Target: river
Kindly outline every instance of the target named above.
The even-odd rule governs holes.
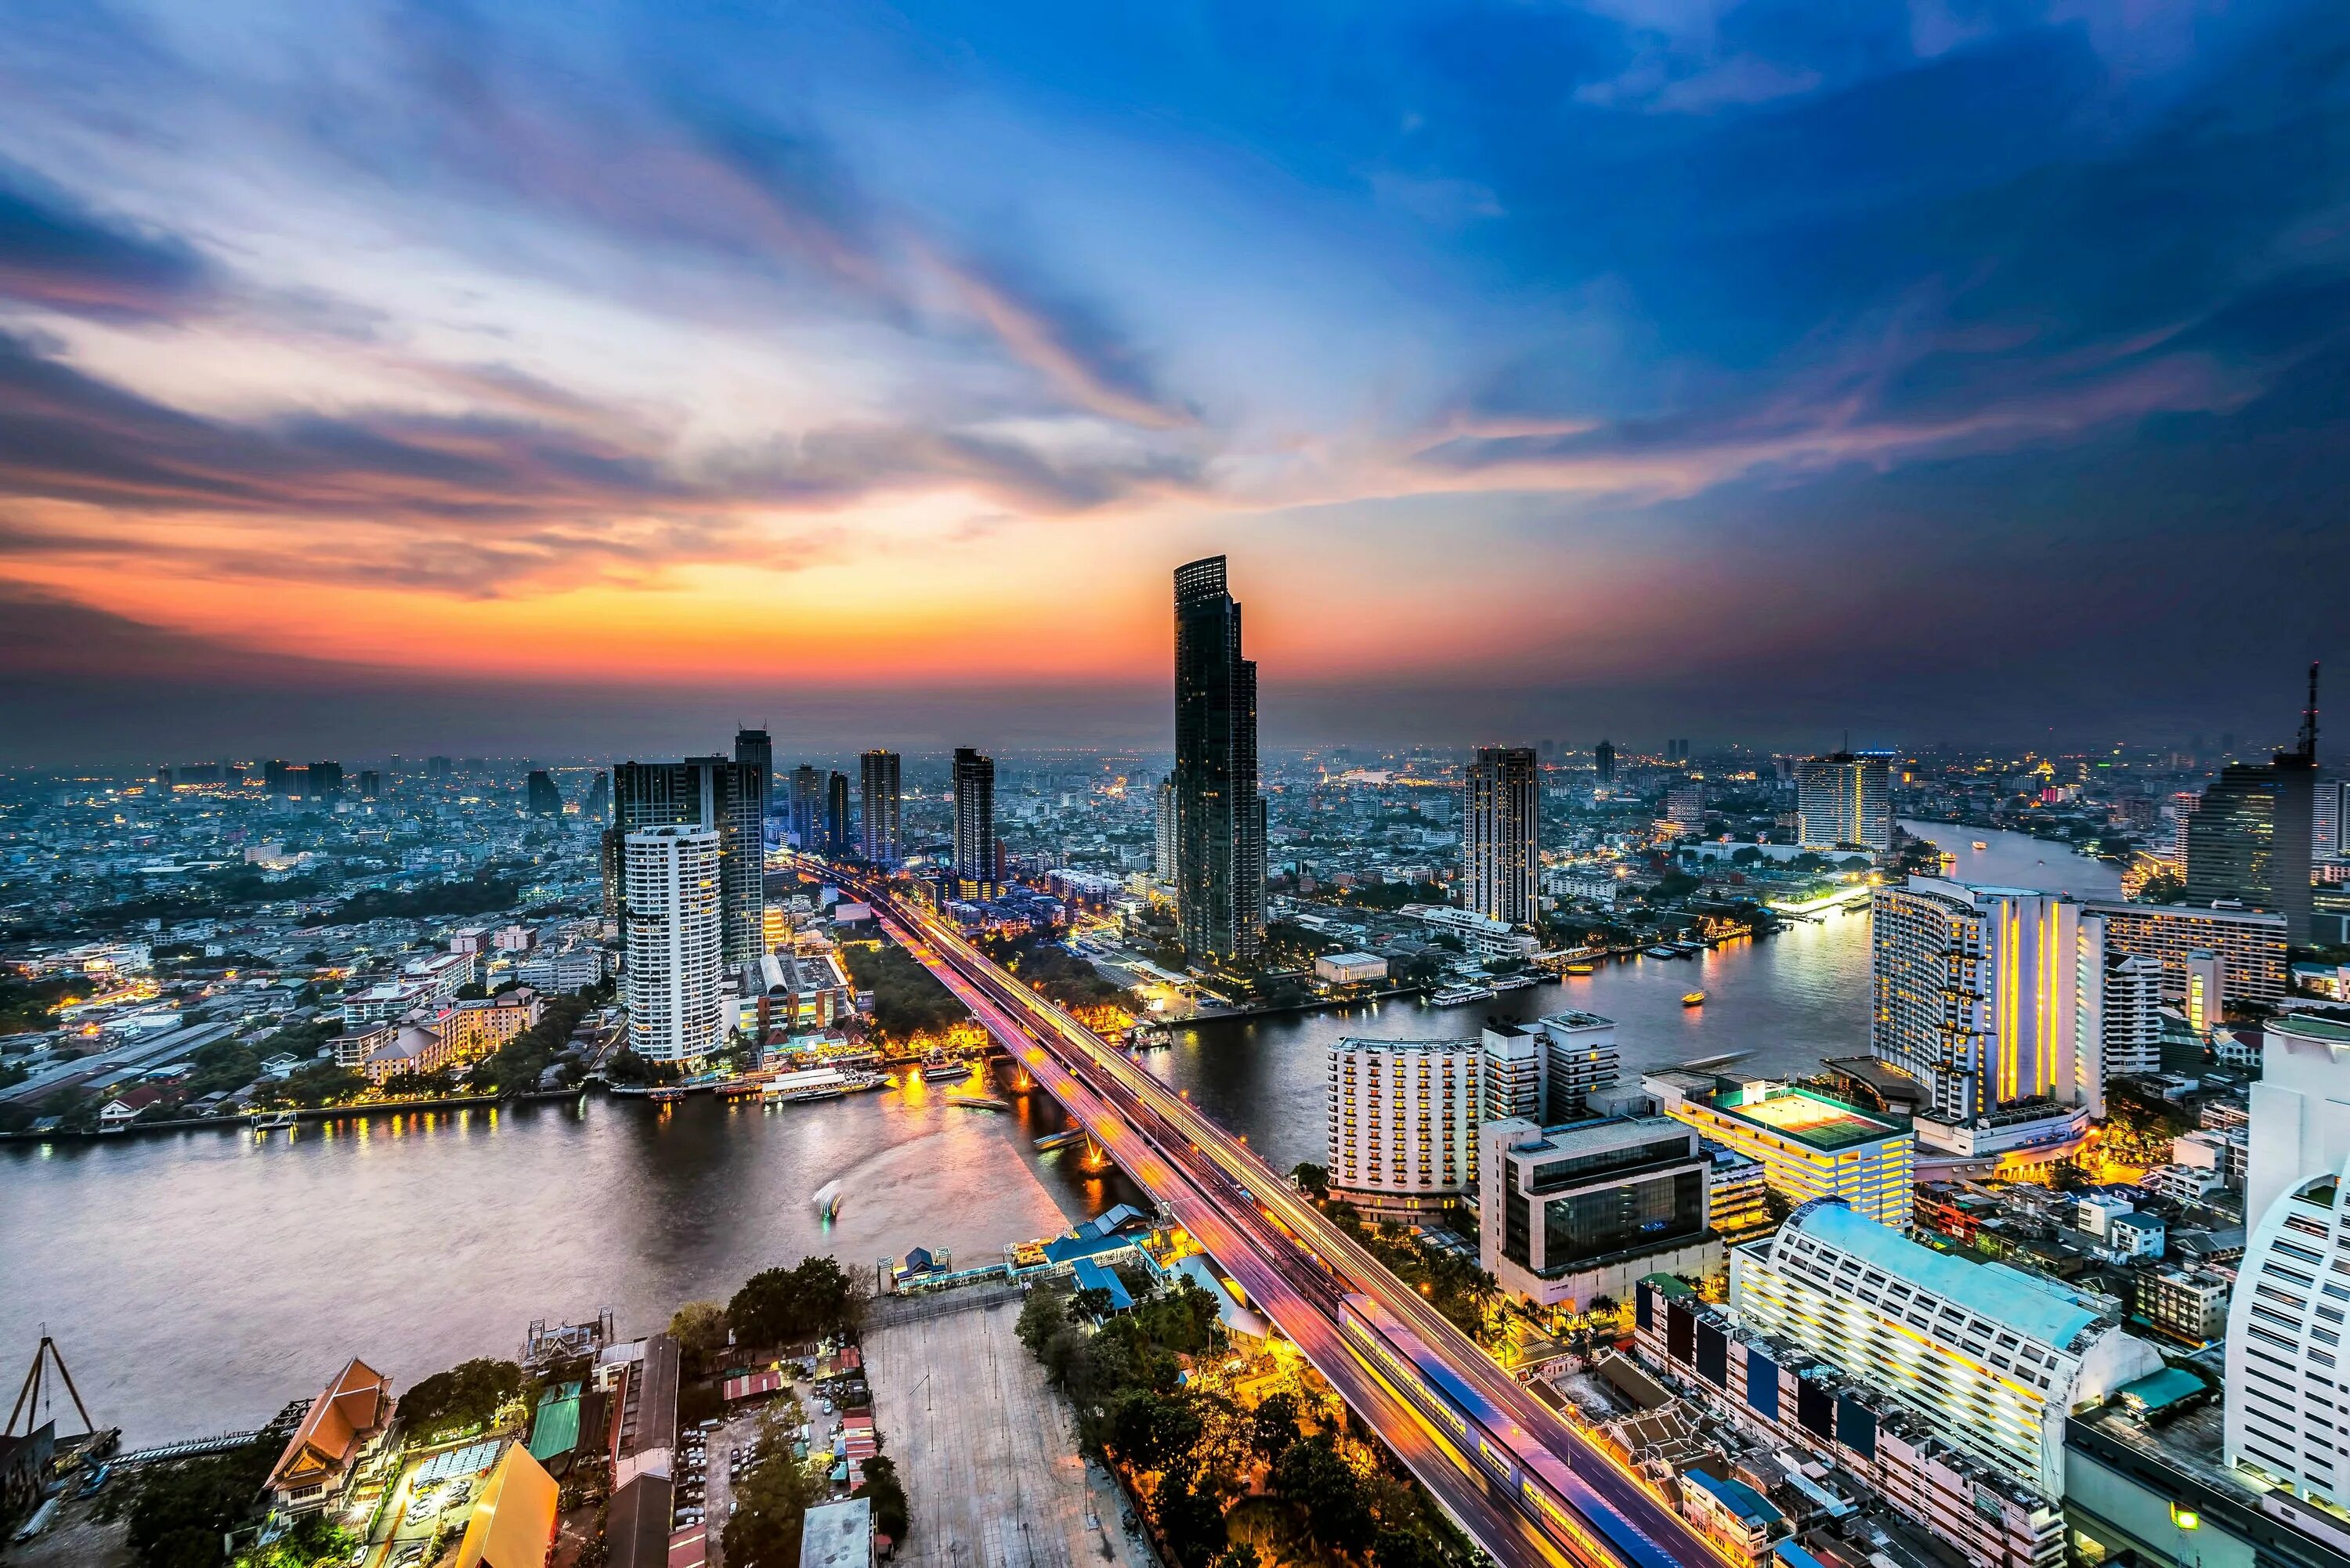
[[[1066,1124],[1048,1101],[1007,1116],[956,1108],[920,1086],[770,1111],[693,1098],[668,1110],[612,1099],[307,1127],[296,1138],[207,1132],[0,1147],[0,1376],[30,1353],[43,1326],[56,1335],[92,1412],[137,1445],[255,1424],[359,1355],[404,1385],[473,1355],[512,1355],[530,1318],[582,1318],[608,1304],[628,1334],[656,1329],[681,1300],[728,1295],[751,1272],[822,1251],[856,1268],[922,1244],[973,1263],[1132,1196],[1122,1177],[1085,1174],[1073,1154],[1036,1155],[1032,1139]],[[1462,1008],[1406,1005],[1201,1026],[1143,1059],[1276,1164],[1324,1158],[1326,1046],[1340,1035],[1466,1038],[1486,1015],[1524,1019],[1572,1006],[1615,1019],[1627,1077],[1658,1065],[1742,1050],[1750,1071],[1793,1074],[1866,1048],[1867,916],[1856,909],[1687,961],[1635,961]],[[2114,868],[2017,835],[1905,823],[1960,855],[1960,878],[2108,895]],[[809,1197],[835,1179],[847,1196],[836,1222],[819,1223]],[[1683,1009],[1680,995],[1702,986],[1704,1007]]]

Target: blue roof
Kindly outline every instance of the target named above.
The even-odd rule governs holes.
[[[1996,1262],[1978,1263],[1927,1248],[1834,1200],[1823,1200],[1789,1221],[1789,1226],[1930,1293],[1955,1302],[2042,1343],[2063,1350],[2104,1314],[2097,1307],[2057,1283]]]
[[[2114,1390],[2118,1397],[2147,1411],[2163,1409],[2186,1398],[2205,1393],[2208,1386],[2191,1373],[2178,1367],[2168,1366],[2160,1371],[2131,1381]]]
[[[1700,1468],[1683,1471],[1682,1480],[1698,1485],[1746,1522],[1766,1526],[1783,1519],[1782,1512],[1752,1488],[1740,1481],[1718,1478]]]
[[[1130,1205],[1120,1203],[1080,1227],[1080,1234],[1088,1231],[1097,1236],[1110,1236],[1128,1224],[1147,1219],[1141,1211]]]
[[[1135,1245],[1133,1239],[1115,1236],[1087,1235],[1081,1231],[1077,1235],[1061,1237],[1046,1243],[1042,1251],[1048,1262],[1056,1265],[1080,1259],[1128,1249]]]
[[[1110,1297],[1110,1311],[1120,1312],[1130,1310],[1134,1303],[1129,1293],[1115,1273],[1090,1259],[1081,1259],[1075,1263],[1073,1271],[1078,1290],[1101,1290]]]
[[[1806,1551],[1791,1538],[1780,1541],[1773,1547],[1773,1554],[1789,1568],[1826,1568],[1821,1560]]]

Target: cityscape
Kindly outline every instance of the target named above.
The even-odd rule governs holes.
[[[0,45],[0,1362],[21,1371],[0,1440],[0,1568],[2350,1568],[2350,748],[2344,747],[2350,14],[2303,3],[1795,8],[1762,1],[1034,13],[1033,8],[157,5],[29,13]]]

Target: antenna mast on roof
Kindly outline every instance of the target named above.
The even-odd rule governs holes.
[[[2317,753],[2318,687],[2320,664],[2313,660],[2308,670],[2308,697],[2299,736],[2299,751],[2303,759],[2314,765]]]

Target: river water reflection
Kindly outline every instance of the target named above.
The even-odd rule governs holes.
[[[28,1356],[42,1324],[57,1336],[92,1410],[136,1444],[255,1424],[359,1354],[405,1384],[473,1355],[511,1355],[531,1317],[582,1317],[609,1304],[630,1334],[654,1328],[681,1300],[724,1296],[756,1269],[825,1251],[857,1267],[922,1244],[974,1262],[1133,1196],[1124,1179],[1082,1172],[1076,1152],[1036,1156],[1032,1139],[1066,1124],[1048,1101],[1007,1116],[954,1108],[920,1086],[770,1111],[693,1098],[668,1111],[611,1100],[308,1127],[293,1142],[221,1132],[0,1147],[0,1356]],[[1409,1005],[1201,1027],[1145,1061],[1282,1168],[1325,1157],[1325,1049],[1340,1034],[1463,1038],[1488,1014],[1521,1019],[1575,1006],[1617,1020],[1625,1073],[1739,1050],[1752,1071],[1793,1074],[1866,1048],[1867,915],[1861,909],[1684,961],[1638,961],[1460,1009]],[[2110,894],[2113,868],[2022,836],[1911,824],[1960,855],[1961,878]],[[809,1198],[836,1179],[847,1196],[836,1222],[819,1223]],[[1700,986],[1708,1002],[1685,1010],[1679,996]]]

